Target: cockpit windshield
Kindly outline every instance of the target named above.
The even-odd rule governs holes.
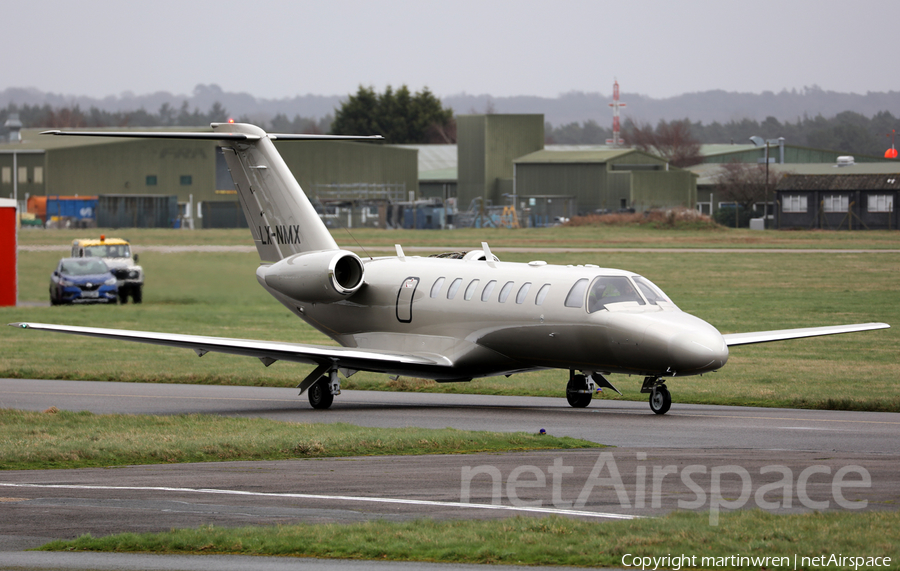
[[[660,302],[664,302],[671,303],[665,294],[654,284],[645,278],[644,277],[635,275],[632,278],[647,300],[651,304],[656,305]]]
[[[607,304],[625,302],[634,302],[640,305],[645,305],[643,298],[639,295],[631,281],[626,276],[601,276],[596,278],[591,285],[588,296],[588,312],[591,313],[606,308]]]

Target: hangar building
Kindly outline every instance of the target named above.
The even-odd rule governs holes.
[[[22,130],[21,142],[0,143],[0,197],[12,197],[14,190],[19,200],[24,201],[26,196],[153,195],[175,196],[182,208],[194,205],[197,210],[190,215],[201,217],[204,203],[208,209],[220,202],[233,214],[237,209],[236,193],[215,141],[185,140],[160,140],[41,136],[38,130]],[[275,144],[302,187],[313,197],[320,188],[324,200],[328,193],[361,184],[402,189],[404,197],[408,191],[417,191],[418,179],[416,151],[385,145],[338,141],[284,141]]]

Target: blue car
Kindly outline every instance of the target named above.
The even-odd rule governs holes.
[[[62,258],[51,276],[49,291],[51,305],[57,305],[67,303],[116,303],[118,298],[117,280],[102,259],[97,257],[87,257],[83,258]]]

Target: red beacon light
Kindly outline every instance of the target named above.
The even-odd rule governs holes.
[[[233,118],[229,118],[228,121],[229,124],[234,124],[235,122]]]
[[[885,151],[885,158],[892,159],[896,159],[898,156],[898,152],[895,147],[894,140],[896,130],[892,130],[892,132],[886,135],[892,139],[892,144],[891,148]]]

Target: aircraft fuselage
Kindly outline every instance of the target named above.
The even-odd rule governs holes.
[[[258,273],[260,283],[294,313],[342,345],[371,350],[409,351],[418,354],[430,354],[452,366],[436,367],[432,376],[439,380],[455,380],[548,368],[631,374],[653,377],[700,374],[721,368],[728,359],[728,349],[720,333],[710,324],[678,309],[658,288],[641,293],[633,272],[589,266],[557,266],[540,262],[521,263],[408,256],[365,260],[365,286],[347,299],[331,303],[312,303],[295,300],[266,285],[264,265]],[[600,276],[621,280],[620,289],[631,287],[630,296],[615,296],[599,309],[590,288]],[[580,281],[582,292],[572,291]]]

